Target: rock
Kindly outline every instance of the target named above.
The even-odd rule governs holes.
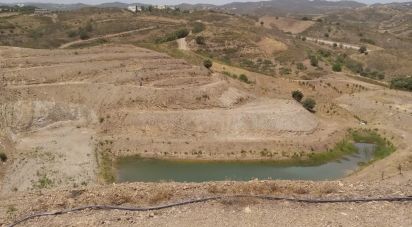
[[[149,216],[151,218],[155,217],[155,214],[154,213],[150,213]]]
[[[246,213],[251,213],[251,210],[249,206],[245,208],[244,211]]]

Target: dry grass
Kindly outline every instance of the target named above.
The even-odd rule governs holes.
[[[258,21],[263,21],[266,28],[276,28],[282,31],[286,32],[290,32],[294,34],[302,33],[311,27],[316,23],[312,21],[307,21],[286,17],[277,17],[279,18],[268,16],[266,16],[259,19],[261,20]]]
[[[171,190],[165,189],[160,189],[160,187],[157,191],[152,194],[151,195],[149,199],[149,203],[152,204],[157,204],[161,202],[166,201],[171,199],[173,195],[173,192]]]

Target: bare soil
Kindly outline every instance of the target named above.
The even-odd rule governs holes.
[[[264,194],[310,198],[337,198],[411,195],[412,163],[411,145],[412,137],[412,94],[358,81],[342,73],[329,75],[313,80],[302,81],[268,76],[217,63],[209,70],[163,54],[129,45],[105,45],[97,47],[71,50],[40,50],[6,47],[0,47],[1,73],[0,142],[10,160],[0,165],[0,217],[0,225],[4,225],[27,213],[94,204],[109,204],[143,206],[211,195]],[[182,159],[288,159],[297,152],[326,151],[343,138],[347,128],[373,128],[396,145],[397,152],[364,168],[341,181],[325,182],[257,181],[248,182],[168,183],[106,185],[101,183],[98,173],[99,163],[96,156],[102,143],[111,156],[136,155],[147,157]],[[147,225],[191,225],[195,222],[205,226],[216,225],[284,225],[373,226],[411,226],[410,203],[380,203],[315,205],[247,200],[224,200],[226,201],[194,205],[151,213],[135,213],[115,211],[86,211],[54,217],[33,219],[24,225]],[[316,113],[310,113],[290,97],[291,91],[301,89],[306,96],[315,98],[317,102]],[[252,83],[248,84],[221,74],[224,71],[246,74]],[[263,157],[260,153],[264,148],[278,153],[270,157]],[[252,150],[243,156],[241,150]],[[367,121],[367,125],[361,125],[359,120]]]

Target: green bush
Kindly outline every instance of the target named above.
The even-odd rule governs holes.
[[[317,67],[319,63],[318,59],[315,55],[311,55],[310,57],[309,55],[310,62],[313,67]]]
[[[336,63],[332,66],[332,70],[335,72],[341,72],[342,71],[342,67],[341,64],[337,63]]]
[[[79,35],[80,39],[85,40],[89,39],[90,37],[88,33],[86,32],[88,31],[82,30],[79,32]]]
[[[293,99],[294,99],[299,102],[301,102],[301,100],[302,100],[304,96],[302,92],[298,90],[296,90],[292,92],[292,95]]]
[[[312,112],[316,105],[316,101],[311,98],[308,98],[304,100],[302,104],[303,106],[303,107]]]
[[[156,38],[155,42],[157,43],[161,43],[173,41],[177,39],[183,38],[187,36],[189,33],[189,29],[188,31],[185,27],[174,32],[167,34],[163,37]]]
[[[398,78],[392,79],[390,87],[396,89],[404,90],[408,91],[412,91],[412,77],[402,77]]]
[[[2,162],[6,162],[8,158],[6,154],[4,152],[0,151],[0,161]]]
[[[306,68],[303,63],[297,63],[296,66],[298,70],[306,70]]]
[[[204,24],[199,22],[196,22],[193,24],[192,33],[196,34],[201,32],[205,30],[205,26]]]
[[[213,66],[213,62],[209,59],[205,60],[204,59],[203,65],[208,69],[209,69]]]
[[[183,38],[184,38],[189,35],[189,30],[188,30],[185,28],[181,29],[180,29],[175,32],[176,36],[178,39]]]
[[[248,78],[245,74],[241,74],[239,77],[239,80],[246,83],[250,83],[249,79]]]

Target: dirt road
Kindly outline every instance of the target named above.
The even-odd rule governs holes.
[[[86,43],[101,39],[117,37],[118,36],[128,35],[138,32],[154,29],[156,27],[152,26],[150,27],[137,29],[124,32],[109,34],[97,37],[92,38],[85,40],[78,40],[67,43],[60,46],[59,49],[64,49],[74,45],[83,44],[81,43]]]

